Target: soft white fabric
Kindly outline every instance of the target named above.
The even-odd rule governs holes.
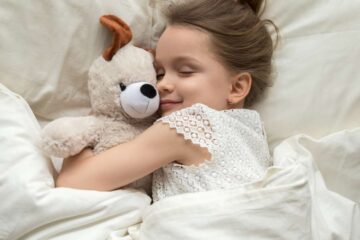
[[[22,0],[2,0],[0,10],[0,37],[1,41],[0,48],[0,82],[13,91],[24,97],[30,105],[38,119],[47,121],[63,116],[88,114],[90,105],[87,88],[87,73],[90,65],[111,42],[111,33],[99,23],[99,17],[104,14],[114,14],[125,20],[131,27],[133,34],[133,43],[143,47],[154,47],[156,41],[162,26],[156,22],[160,15],[154,10],[155,0],[96,0],[90,1],[68,0],[55,1],[41,0],[32,1]]]
[[[351,131],[341,132],[316,141],[306,136],[300,135],[288,139],[275,148],[274,155],[274,166],[269,169],[266,176],[259,182],[244,185],[236,189],[183,194],[161,200],[151,206],[145,214],[141,227],[137,228],[139,239],[143,240],[158,239],[218,239],[227,240],[250,239],[255,240],[278,239],[349,240],[355,240],[360,239],[360,209],[359,205],[360,197],[359,183],[346,178],[340,179],[338,184],[344,186],[356,194],[350,199],[328,190],[316,164],[340,160],[348,166],[342,169],[345,175],[360,171],[359,159],[360,155],[360,127]],[[342,149],[348,154],[344,155],[339,159],[337,154],[322,154],[325,150],[331,152]]]
[[[360,128],[340,132],[318,140],[301,135],[288,139],[274,150],[274,166],[267,173],[266,177],[257,183],[247,184],[237,189],[183,194],[161,200],[151,206],[149,197],[144,194],[127,190],[108,192],[85,191],[61,188],[54,189],[53,172],[50,161],[41,155],[35,144],[39,136],[39,126],[24,100],[0,85],[0,152],[0,195],[5,196],[0,207],[0,239],[7,239],[119,239],[123,240],[132,239],[242,239],[277,239],[356,240],[360,238],[360,214],[359,207],[360,197],[359,184]],[[327,188],[317,164],[324,170],[335,162],[341,162],[341,168],[337,168],[336,185],[344,197]],[[140,225],[142,215],[144,222]]]
[[[360,54],[360,48],[359,44],[360,38],[360,1],[354,0],[303,0],[299,1],[277,0],[268,0],[264,18],[270,18],[280,29],[280,42],[275,54],[275,75],[274,84],[264,101],[255,107],[260,113],[265,124],[271,149],[287,137],[302,133],[318,138],[340,130],[358,127],[360,122],[360,72],[357,67]]]
[[[212,109],[205,105],[201,104],[194,104],[193,106],[174,112],[167,116],[161,118],[157,121],[167,124],[185,138],[195,144],[207,149],[211,157],[200,164],[188,166],[176,163],[171,163],[154,172],[153,179],[153,200],[156,201],[163,198],[182,193],[207,191],[209,190],[234,188],[245,183],[256,181],[263,177],[266,169],[272,164],[265,133],[259,115],[256,111],[245,109],[238,109],[219,111]]]
[[[75,239],[127,239],[127,228],[141,221],[141,216],[144,208],[150,205],[150,198],[146,195],[137,191],[123,190],[108,192],[89,191],[61,188],[54,188],[54,172],[50,160],[44,157],[35,145],[39,138],[40,128],[28,105],[21,97],[11,92],[0,84],[0,192],[1,199],[0,210],[0,239],[27,239],[31,240],[48,239],[64,240]]]
[[[53,189],[53,171],[48,159],[44,158],[34,145],[39,128],[32,114],[21,98],[2,88],[0,108],[0,195],[3,199],[0,208],[0,239],[69,239],[107,239],[129,239],[127,228],[132,238],[151,239],[182,239],[183,234],[214,239],[221,234],[223,240],[234,227],[244,226],[237,238],[250,239],[251,232],[260,239],[270,239],[285,235],[284,231],[290,232],[283,239],[299,236],[322,240],[339,239],[359,240],[359,207],[354,201],[360,202],[359,169],[359,130],[335,132],[359,126],[360,96],[358,63],[360,33],[359,16],[360,2],[355,0],[303,0],[299,1],[269,0],[265,16],[274,20],[281,30],[281,43],[275,54],[275,83],[265,100],[256,107],[260,112],[266,127],[270,142],[273,147],[284,139],[297,133],[302,133],[317,137],[332,134],[318,141],[301,135],[290,139],[275,149],[275,158],[279,164],[288,162],[288,156],[294,156],[295,164],[273,170],[274,175],[264,179],[265,190],[258,190],[259,186],[251,185],[256,191],[225,191],[200,193],[181,195],[158,202],[147,213],[140,232],[138,223],[144,208],[149,205],[149,199],[143,194],[124,191],[104,193],[66,189]],[[97,24],[98,16],[104,13],[118,13],[135,29],[135,41],[145,46],[153,45],[163,24],[156,11],[151,11],[155,1],[139,0],[78,1],[74,0],[48,1],[2,0],[0,10],[0,62],[1,82],[27,99],[39,118],[47,120],[66,115],[77,115],[87,112],[89,106],[86,83],[88,67],[110,40],[106,31]],[[225,215],[217,214],[216,209],[224,209]],[[310,205],[305,199],[311,199],[311,212],[306,212]],[[309,219],[313,228],[309,234]],[[311,170],[305,177],[304,169]],[[209,210],[215,210],[214,215],[209,214]],[[267,227],[263,232],[255,230]]]
[[[130,25],[135,35],[134,42],[146,46],[154,46],[164,22],[156,9],[169,1],[143,0],[128,0],[86,1],[68,0],[56,1],[38,0],[34,2],[23,0],[16,1],[3,0],[0,9],[0,40],[0,70],[2,74],[0,82],[25,98],[40,120],[46,121],[66,115],[79,115],[89,112],[89,101],[86,82],[88,66],[98,56],[109,41],[109,34],[98,24],[98,17],[105,13],[113,13],[125,19]],[[316,137],[324,136],[333,132],[358,126],[360,119],[360,91],[359,82],[360,74],[355,65],[360,54],[358,43],[360,39],[359,12],[360,2],[355,0],[344,1],[340,0],[306,0],[291,2],[284,0],[269,0],[264,17],[272,19],[280,28],[281,41],[275,53],[275,83],[268,95],[256,108],[261,113],[272,148],[284,139],[298,133],[303,133]]]

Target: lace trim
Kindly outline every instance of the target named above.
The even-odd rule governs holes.
[[[187,140],[202,147],[206,147],[211,155],[211,160],[206,160],[198,165],[184,165],[172,163],[155,172],[154,177],[153,192],[154,200],[156,201],[165,197],[181,193],[202,191],[214,189],[235,187],[241,184],[259,179],[270,164],[269,154],[266,140],[261,121],[257,112],[250,110],[242,109],[218,111],[201,104],[195,104],[190,108],[186,108],[159,119],[158,121],[168,124],[172,128],[173,128]]]
[[[189,140],[194,144],[196,144],[202,147],[207,148],[211,155],[213,156],[214,150],[219,143],[216,134],[212,125],[206,113],[203,108],[200,104],[194,104],[193,107],[180,110],[173,113],[168,116],[163,117],[157,120],[161,122],[166,123],[172,128],[176,130],[179,134],[183,135],[184,139]]]

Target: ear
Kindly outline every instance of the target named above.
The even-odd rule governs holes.
[[[230,88],[230,92],[227,100],[230,107],[231,106],[243,106],[245,101],[246,96],[249,94],[251,87],[252,83],[252,79],[251,74],[247,72],[243,72],[236,75],[230,80],[232,80]]]
[[[113,15],[105,15],[100,17],[100,23],[102,24],[110,30],[113,34],[113,40],[111,46],[105,49],[103,53],[103,58],[107,61],[111,61],[112,58],[116,53],[119,49],[131,41],[132,37],[132,33],[128,25],[121,19]]]

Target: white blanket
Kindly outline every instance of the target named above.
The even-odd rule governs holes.
[[[276,83],[269,93],[266,100],[257,107],[266,125],[271,148],[277,145],[274,152],[275,167],[270,170],[262,182],[245,186],[241,189],[182,195],[164,200],[151,206],[149,197],[138,191],[126,191],[102,192],[65,189],[54,189],[54,171],[50,160],[43,156],[36,146],[40,128],[30,109],[21,97],[0,86],[0,240],[29,239],[33,240],[52,239],[63,240],[124,239],[280,239],[359,240],[360,234],[356,226],[360,226],[359,213],[360,191],[360,130],[352,128],[359,127],[360,111],[360,90],[358,86],[360,75],[357,65],[360,49],[358,45],[360,38],[359,17],[360,1],[326,0],[321,1],[305,0],[298,1],[270,0],[264,16],[273,20],[280,29],[281,41],[275,55]],[[48,120],[67,115],[87,114],[89,103],[86,86],[88,66],[101,51],[108,40],[104,30],[98,23],[98,17],[103,14],[112,13],[123,17],[131,26],[134,31],[134,42],[146,46],[154,46],[164,23],[158,15],[156,7],[158,3],[166,3],[170,1],[138,0],[79,1],[72,0],[52,1],[24,1],[2,0],[1,4],[0,61],[1,83],[25,97],[38,116]],[[303,133],[323,138],[316,140],[300,135],[283,140],[298,133]]]
[[[319,240],[342,239],[360,239],[360,213],[359,205],[354,202],[359,202],[360,198],[359,178],[358,173],[360,169],[360,128],[353,131],[341,132],[318,141],[299,135],[285,141],[276,148],[274,154],[274,167],[270,168],[262,181],[246,185],[238,189],[181,195],[166,199],[153,205],[147,211],[140,229],[140,240],[157,239],[255,239],[312,239]],[[327,189],[316,162],[324,164],[325,160],[330,163],[334,161],[344,165],[343,179],[338,179],[338,186],[342,185],[345,193],[354,197],[353,201]],[[342,158],[332,159],[338,156],[334,151],[341,152]],[[351,177],[352,172],[358,176]]]
[[[341,239],[360,239],[360,213],[359,209],[360,193],[359,179],[360,161],[360,128],[349,131],[343,131],[318,140],[300,135],[288,139],[275,148],[274,155],[275,166],[270,168],[262,181],[246,185],[237,189],[180,195],[162,200],[152,205],[148,196],[138,191],[124,190],[109,192],[88,191],[62,188],[54,188],[53,176],[54,172],[50,160],[41,155],[36,145],[40,128],[27,104],[22,98],[0,85],[0,126],[7,126],[0,128],[0,239],[54,239],[58,240],[78,239],[142,239],[264,239],[313,239],[320,240]]]
[[[0,240],[31,239],[31,240],[58,239],[68,240],[73,239],[79,240],[100,239],[107,239],[110,235],[120,239],[127,236],[127,227],[139,223],[144,209],[150,205],[150,197],[138,191],[122,190],[107,192],[88,191],[62,188],[54,188],[54,171],[50,160],[44,157],[36,146],[40,131],[40,127],[27,104],[21,97],[11,92],[0,84],[0,189],[1,202],[0,207]]]

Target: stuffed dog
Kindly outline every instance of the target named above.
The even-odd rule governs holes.
[[[156,81],[156,73],[153,66],[153,55],[149,52],[130,43],[132,36],[130,28],[124,21],[113,15],[108,15],[100,17],[100,22],[106,27],[113,32],[113,44],[105,50],[102,56],[96,59],[90,67],[88,83],[92,112],[90,116],[60,118],[51,122],[45,126],[42,132],[41,148],[49,156],[64,158],[75,155],[87,147],[92,148],[95,154],[132,139],[152,124],[155,119],[155,114],[159,106],[159,95],[155,87]]]

